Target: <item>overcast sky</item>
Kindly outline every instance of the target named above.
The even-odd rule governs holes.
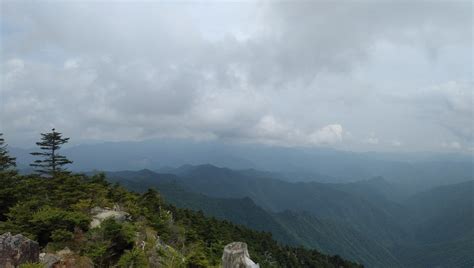
[[[31,1],[1,1],[1,57],[0,130],[11,145],[31,148],[41,132],[56,127],[74,142],[141,140],[165,137],[252,143],[286,146],[327,146],[346,150],[397,151],[447,151],[472,152],[474,148],[473,127],[473,5],[471,1],[356,1],[299,2],[249,1],[236,3],[214,2],[158,2]]]

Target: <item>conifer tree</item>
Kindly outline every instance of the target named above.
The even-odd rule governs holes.
[[[12,167],[15,167],[16,165],[16,158],[14,157],[10,157],[8,153],[7,146],[3,137],[3,133],[0,133],[0,171],[4,171]]]
[[[62,145],[68,142],[70,138],[63,138],[62,133],[56,132],[53,127],[52,132],[46,133],[41,133],[41,141],[36,143],[42,151],[40,152],[34,152],[30,154],[36,156],[40,156],[44,159],[35,160],[30,166],[34,167],[36,172],[40,174],[45,175],[53,176],[56,174],[63,172],[67,172],[64,166],[73,162],[64,156],[59,154],[58,152]]]

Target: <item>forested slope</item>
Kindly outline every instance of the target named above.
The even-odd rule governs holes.
[[[378,178],[352,183],[335,184],[311,183],[292,183],[265,177],[265,173],[232,170],[210,166],[188,166],[169,171],[173,174],[159,174],[146,170],[135,172],[108,172],[111,181],[119,181],[128,188],[138,191],[143,191],[149,187],[159,189],[175,205],[196,210],[201,210],[206,214],[247,226],[253,229],[272,232],[276,239],[290,245],[303,245],[330,254],[337,254],[363,263],[370,267],[427,267],[437,265],[444,267],[469,267],[474,261],[468,253],[474,244],[473,229],[473,181],[438,187],[407,198],[402,202],[394,202],[396,195],[386,196],[393,188],[393,192],[399,191],[382,178]]]
[[[322,254],[315,250],[282,246],[273,240],[270,233],[259,232],[229,222],[207,217],[202,213],[176,207],[165,202],[159,193],[153,190],[140,194],[130,192],[120,186],[108,184],[104,176],[99,175],[91,176],[63,173],[47,178],[34,175],[22,176],[12,172],[0,172],[0,232],[21,233],[39,242],[44,251],[54,251],[68,246],[78,257],[92,260],[97,267],[107,267],[117,264],[127,268],[127,262],[141,263],[141,267],[165,265],[174,259],[174,267],[207,267],[219,265],[224,245],[233,241],[243,241],[248,244],[252,258],[264,267],[357,267],[357,264],[345,261],[338,256],[332,257]],[[123,222],[117,222],[113,220],[106,220],[98,228],[91,228],[89,224],[91,220],[91,209],[95,207],[113,207],[117,207],[130,214],[130,220]],[[147,242],[144,250],[137,247],[140,239]]]

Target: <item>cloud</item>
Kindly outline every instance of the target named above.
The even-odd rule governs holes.
[[[473,123],[474,117],[474,81],[463,80],[465,81],[450,81],[433,86],[422,88],[406,96],[402,97],[402,101],[408,102],[413,110],[413,115],[422,120],[433,123],[444,129],[450,133],[455,137],[469,143],[474,143],[474,135],[473,137],[474,127]]]
[[[459,142],[455,141],[450,141],[452,142],[444,142],[440,145],[443,147],[448,149],[452,149],[456,150],[461,148],[461,144]]]
[[[266,144],[284,146],[309,146],[334,145],[343,141],[343,138],[345,133],[342,126],[339,124],[332,124],[313,129],[303,129],[293,124],[282,122],[271,115],[264,115],[257,123],[254,128],[251,128],[247,133],[250,142],[257,140]]]
[[[11,144],[30,145],[39,133],[54,126],[78,140],[135,140],[159,137],[177,137],[197,139],[216,139],[293,146],[331,145],[339,148],[364,149],[367,129],[376,131],[380,138],[373,138],[369,144],[399,136],[404,142],[398,146],[425,149],[436,148],[447,138],[472,144],[472,66],[468,54],[472,52],[470,3],[424,2],[279,2],[266,1],[259,3],[212,3],[208,4],[152,2],[133,3],[51,2],[2,2],[1,95],[1,127],[13,140]],[[420,141],[429,133],[442,133]]]
[[[469,36],[472,25],[472,15],[470,11],[470,4],[461,2],[454,3],[413,1],[409,2],[383,1],[376,2],[330,1],[308,2],[287,2],[269,3],[265,14],[264,33],[255,42],[255,46],[260,45],[258,52],[259,64],[252,69],[253,73],[270,72],[286,79],[293,77],[312,79],[321,71],[338,72],[346,72],[351,70],[359,64],[368,60],[375,45],[380,42],[407,44],[414,46],[421,45],[430,57],[443,47],[459,43],[470,44]],[[267,68],[261,68],[264,63],[268,62]]]
[[[379,143],[379,139],[373,134],[371,134],[371,136],[365,139],[364,138],[364,143],[366,143],[372,145],[378,145]]]
[[[79,67],[79,61],[76,59],[68,59],[68,60],[64,62],[64,69],[75,69]]]
[[[341,142],[343,138],[343,127],[339,124],[332,124],[323,127],[310,135],[310,139],[312,143],[317,144],[333,144],[339,142]]]
[[[401,141],[397,140],[392,140],[391,143],[391,145],[395,147],[399,147],[403,145],[403,143]]]

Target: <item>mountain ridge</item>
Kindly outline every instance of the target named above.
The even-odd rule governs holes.
[[[396,202],[384,196],[392,187],[391,183],[380,177],[358,182],[337,184],[333,183],[301,182],[292,183],[279,179],[266,178],[267,173],[237,171],[227,168],[221,168],[210,165],[194,166],[188,165],[176,171],[167,170],[170,174],[163,174],[137,180],[132,173],[128,173],[128,178],[121,178],[130,187],[137,187],[143,191],[147,187],[158,187],[176,205],[202,211],[207,215],[229,220],[256,229],[274,233],[276,239],[293,245],[297,244],[318,249],[326,253],[334,252],[366,264],[370,267],[390,266],[407,267],[419,267],[416,257],[409,253],[410,248],[422,255],[429,255],[426,249],[436,247],[440,250],[445,245],[467,244],[469,240],[447,240],[440,244],[431,246],[423,241],[417,242],[418,237],[408,216],[419,213],[405,208],[410,205],[411,199]],[[462,186],[439,186],[438,188],[471,189],[459,184]],[[429,219],[435,227],[439,222],[439,218],[433,217]],[[174,193],[167,188],[171,184],[180,189]],[[120,178],[112,172],[107,174],[112,178]],[[290,207],[282,205],[282,201],[277,199],[283,199]],[[302,204],[296,204],[292,200],[300,200]],[[305,204],[306,197],[313,201]],[[234,204],[242,204],[243,209],[239,210],[239,206]],[[439,191],[435,188],[427,191]],[[316,200],[314,195],[321,197]],[[447,258],[446,263],[452,263]],[[134,180],[136,185],[132,186]]]

